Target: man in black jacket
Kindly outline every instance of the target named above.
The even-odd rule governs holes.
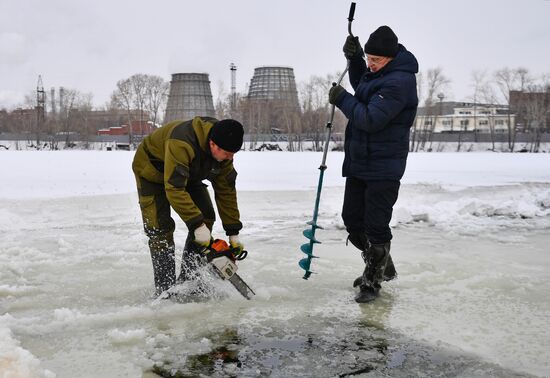
[[[355,299],[359,303],[369,302],[377,298],[382,282],[395,278],[397,274],[390,256],[391,231],[389,225],[394,205],[397,199],[401,179],[405,170],[409,146],[409,132],[415,118],[418,102],[415,75],[418,71],[418,63],[414,55],[398,42],[398,38],[389,26],[381,26],[370,35],[363,52],[358,37],[348,37],[343,48],[345,57],[349,60],[349,80],[356,93],[351,95],[340,85],[332,87],[329,93],[329,102],[339,108],[348,119],[345,135],[343,174],[346,179],[346,184],[342,216],[349,235],[348,240],[361,251],[366,265],[362,276],[354,280],[354,287],[359,286],[360,290]],[[363,59],[365,51],[367,62]]]

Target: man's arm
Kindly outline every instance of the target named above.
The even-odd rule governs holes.
[[[189,194],[186,190],[186,186],[189,178],[189,167],[195,156],[193,148],[187,143],[183,141],[174,139],[170,139],[166,142],[165,151],[165,159],[164,178],[166,194],[171,206],[174,210],[186,224],[189,230],[193,230],[202,224],[204,220],[204,216],[200,210],[195,204]]]
[[[220,173],[212,182],[215,195],[215,199],[219,215],[221,219],[223,227],[227,235],[237,235],[242,228],[242,224],[240,221],[240,215],[237,202],[236,181],[237,173],[233,165],[232,161],[226,161],[222,163],[222,167]]]
[[[404,109],[406,102],[406,86],[402,85],[398,80],[388,80],[376,93],[372,95],[368,103],[364,103],[360,101],[354,96],[346,92],[342,96],[339,100],[337,106],[346,116],[352,123],[353,127],[370,133],[376,132],[382,129],[400,112]]]
[[[360,82],[360,80],[367,70],[367,66],[365,61],[362,56],[355,56],[350,59],[350,62],[348,74],[350,83],[355,91]]]

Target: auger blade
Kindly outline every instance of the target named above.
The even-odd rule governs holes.
[[[299,262],[300,267],[305,270],[310,272],[309,267],[310,269],[311,259],[305,258],[303,260],[302,258]],[[314,257],[316,257],[315,255]]]
[[[303,269],[307,271],[309,271],[311,260],[307,258],[306,258],[299,260],[299,266]]]
[[[313,228],[318,229],[324,229],[323,227],[318,225],[313,221],[310,221],[305,224],[307,224],[313,226]]]
[[[304,253],[309,257],[312,258],[320,258],[317,256],[313,255],[313,253],[312,248],[310,244],[303,244],[300,249]]]
[[[311,243],[306,243],[308,244],[302,244],[300,248],[302,252],[308,255],[312,255],[312,250]]]
[[[307,238],[311,240],[314,244],[315,243],[321,244],[321,242],[316,239],[315,238],[314,234],[314,230],[310,229],[307,229],[303,231],[303,235]]]
[[[305,275],[304,273],[303,279],[307,279],[306,280],[310,277],[313,272],[309,271],[311,259],[305,258],[299,261],[299,265],[304,271],[305,269]]]

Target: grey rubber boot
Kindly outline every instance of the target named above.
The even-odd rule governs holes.
[[[362,255],[366,265],[362,277],[362,281],[359,286],[360,292],[355,296],[355,301],[359,303],[366,303],[375,299],[378,295],[380,288],[381,288],[380,283],[384,281],[384,274],[389,257],[391,242],[387,242],[383,244],[370,244],[367,251]]]
[[[175,258],[174,246],[173,244],[161,249],[157,248],[158,246],[154,248],[150,248],[153,268],[155,289],[155,295],[159,295],[175,284],[176,277],[175,268]]]

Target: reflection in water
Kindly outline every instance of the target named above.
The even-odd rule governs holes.
[[[492,376],[523,377],[527,376],[500,367],[437,342],[425,343],[410,339],[390,329],[389,322],[393,301],[392,293],[385,293],[374,303],[350,307],[345,304],[329,316],[317,313],[306,316],[310,321],[305,322],[303,317],[283,320],[270,319],[269,323],[246,322],[233,327],[229,327],[218,333],[201,334],[199,338],[209,341],[207,351],[198,354],[175,352],[190,341],[178,334],[170,338],[170,344],[164,346],[175,353],[163,354],[163,358],[156,361],[151,371],[162,377],[195,377],[199,376],[218,377],[287,377],[291,376],[310,377],[350,377],[364,374],[394,377],[427,376],[450,376],[479,377]],[[350,313],[353,308],[355,316]]]
[[[244,330],[227,329],[220,333],[206,336],[212,341],[212,349],[206,353],[184,356],[177,360],[158,362],[151,371],[162,377],[225,376],[301,376],[311,377],[336,376],[346,377],[368,372],[385,366],[388,343],[386,339],[364,326],[352,329],[348,333],[342,328],[331,327],[320,329],[318,334],[303,334],[297,333],[278,335],[272,330],[259,331],[251,334]]]

